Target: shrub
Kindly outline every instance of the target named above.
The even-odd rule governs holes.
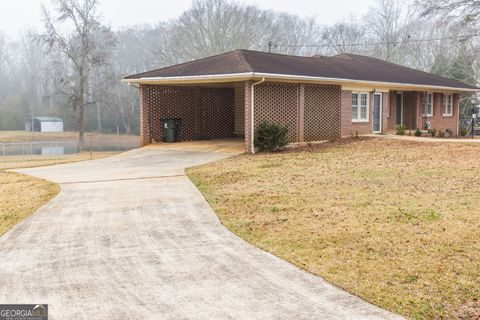
[[[418,128],[417,128],[414,134],[415,134],[416,137],[418,137],[422,136],[422,133],[420,129]]]
[[[433,128],[429,130],[429,134],[430,133],[432,137],[435,137],[437,133],[437,130],[434,128]]]
[[[287,137],[288,127],[278,124],[263,122],[256,131],[256,135],[254,143],[255,146],[258,147],[261,152],[266,151],[273,151],[279,149],[287,144]]]
[[[396,134],[399,135],[403,135],[401,136],[405,135],[406,131],[406,126],[404,125],[398,125],[396,128]]]
[[[459,132],[462,137],[465,137],[467,134],[468,133],[466,129],[465,128],[461,128]]]
[[[454,135],[453,131],[450,129],[446,129],[446,133],[447,133],[449,137],[453,137]]]
[[[440,138],[444,138],[445,136],[445,132],[441,130],[438,131],[438,135]]]

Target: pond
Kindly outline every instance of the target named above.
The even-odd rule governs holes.
[[[37,141],[33,142],[22,142],[0,143],[0,156],[36,155],[55,155],[74,154],[79,152],[78,143],[75,141]],[[114,143],[106,141],[106,142],[91,145],[87,145],[84,147],[84,151],[125,151],[140,147],[137,143]]]

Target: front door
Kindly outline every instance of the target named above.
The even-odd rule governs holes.
[[[380,133],[382,130],[382,116],[381,118],[382,112],[382,94],[380,93],[374,93],[373,96],[373,132],[376,133]]]
[[[396,125],[399,126],[404,124],[403,113],[403,93],[397,93],[396,96]]]

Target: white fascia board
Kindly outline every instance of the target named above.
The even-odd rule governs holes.
[[[304,76],[297,75],[277,74],[265,73],[247,72],[245,73],[221,74],[188,76],[166,77],[149,77],[133,79],[122,79],[121,81],[125,83],[133,83],[156,84],[169,83],[173,84],[178,83],[211,82],[231,81],[250,80],[265,78],[267,80],[281,80],[303,82],[301,81],[328,83],[340,85],[345,84],[364,84],[373,86],[377,86],[401,88],[421,88],[427,90],[447,90],[459,92],[479,92],[480,89],[460,88],[444,86],[426,85],[407,83],[402,83],[386,82],[362,80],[324,77]]]
[[[214,81],[242,79],[251,79],[255,73],[249,72],[247,73],[221,74],[204,75],[188,76],[159,77],[148,77],[132,79],[122,79],[121,82],[128,83],[144,83],[146,84],[151,83],[188,82]]]

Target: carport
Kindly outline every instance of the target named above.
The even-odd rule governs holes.
[[[244,84],[239,82],[215,84],[191,84],[170,86],[166,85],[140,85],[141,97],[142,133],[144,145],[162,141],[163,130],[162,125],[162,119],[172,118],[181,119],[180,133],[179,137],[181,141],[223,139],[243,136],[245,131],[244,96]]]

